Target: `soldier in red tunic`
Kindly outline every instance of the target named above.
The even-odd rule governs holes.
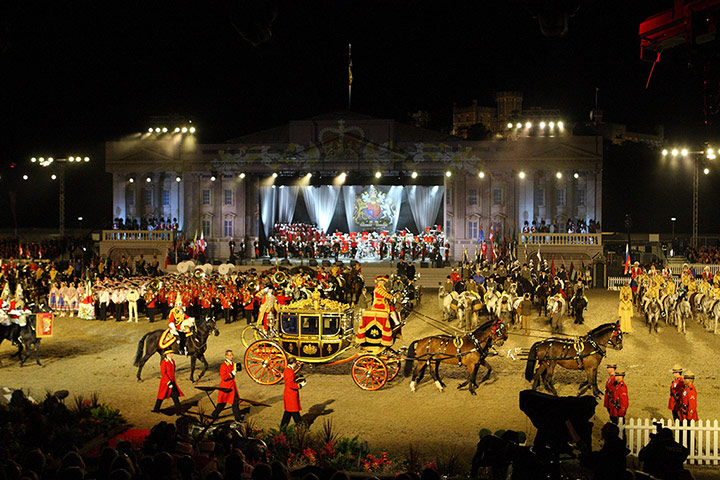
[[[682,375],[682,368],[679,364],[674,365],[672,370],[674,378],[670,388],[670,397],[669,399],[668,408],[672,411],[673,419],[676,420],[680,418],[680,413],[682,409],[682,398],[685,387]]]
[[[610,412],[611,403],[613,396],[613,392],[615,384],[615,371],[618,365],[614,363],[608,363],[606,366],[607,372],[609,376],[606,382],[605,389],[603,406]]]
[[[173,359],[173,351],[169,349],[164,352],[164,358],[161,362],[160,368],[161,370],[161,378],[156,402],[152,412],[159,412],[163,399],[172,398],[175,407],[180,407],[179,396],[184,396],[177,385],[175,377],[175,363]]]
[[[611,405],[609,409],[610,420],[617,425],[618,422],[618,418],[625,416],[629,405],[629,401],[627,387],[624,382],[625,372],[621,371],[616,371],[614,376],[615,380],[612,395]]]
[[[284,383],[285,384],[283,397],[284,401],[284,413],[281,422],[281,427],[289,424],[291,417],[297,425],[302,421],[300,414],[301,408],[299,394],[299,390],[305,384],[304,380],[297,382],[296,375],[301,366],[295,357],[289,357],[287,365],[283,373]]]
[[[694,373],[689,370],[687,370],[684,375],[685,388],[683,394],[681,415],[680,419],[689,421],[692,420],[698,421],[699,420],[697,412],[697,393],[694,384]]]
[[[211,416],[213,420],[217,419],[220,413],[225,407],[226,403],[231,403],[234,417],[237,422],[242,421],[242,416],[240,412],[239,405],[241,401],[239,398],[235,381],[236,372],[241,370],[241,367],[233,362],[234,355],[232,350],[226,350],[225,355],[225,359],[220,368],[220,380],[219,388],[230,389],[230,392],[218,391],[217,403],[216,407]]]

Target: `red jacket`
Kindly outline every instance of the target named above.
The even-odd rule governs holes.
[[[166,358],[161,361],[160,369],[161,367],[161,377],[157,399],[166,399],[171,397],[172,388],[176,388],[179,396],[184,396],[177,385],[175,378],[175,361]],[[174,383],[175,387],[170,386]]]
[[[605,389],[604,400],[603,404],[605,408],[609,409],[613,398],[613,391],[615,387],[615,376],[611,375],[606,382]]]
[[[682,399],[683,407],[680,416],[680,420],[693,420],[697,421],[699,420],[697,412],[697,393],[695,389],[694,385],[687,385],[684,390]]]
[[[284,409],[288,412],[300,412],[301,408],[299,394],[300,385],[295,382],[296,373],[292,368],[286,367],[283,373],[285,387],[283,396],[284,402]]]
[[[680,411],[682,407],[682,398],[685,387],[683,378],[680,377],[672,382],[670,390],[670,396],[668,405],[668,409],[675,411]]]
[[[628,393],[626,384],[621,380],[615,382],[613,389],[613,396],[611,404],[608,410],[610,416],[619,417],[625,417],[629,403]]]
[[[219,387],[231,389],[233,391],[226,393],[218,390],[218,394],[217,403],[233,403],[234,399],[237,394],[237,387],[234,379],[235,373],[235,364],[225,360],[220,367],[220,375],[221,379]]]

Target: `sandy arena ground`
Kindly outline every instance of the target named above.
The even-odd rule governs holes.
[[[464,371],[453,365],[443,365],[439,371],[449,387],[442,393],[437,390],[427,373],[415,394],[409,391],[409,380],[400,376],[377,392],[363,391],[355,385],[350,375],[350,363],[338,366],[305,366],[303,371],[309,383],[301,392],[303,414],[318,427],[325,417],[331,419],[339,432],[346,436],[358,435],[369,442],[373,450],[387,449],[402,454],[410,444],[420,445],[425,454],[456,451],[466,458],[473,454],[480,428],[525,430],[532,438],[535,430],[518,407],[518,391],[529,387],[523,376],[525,362],[506,357],[507,350],[527,346],[549,334],[549,326],[545,318],[534,318],[532,335],[526,337],[512,330],[509,340],[500,350],[503,355],[489,358],[494,371],[489,381],[480,386],[476,396],[455,387],[464,379]],[[29,362],[22,368],[10,356],[15,350],[5,341],[0,348],[0,385],[23,389],[36,398],[42,398],[48,390],[68,389],[72,396],[98,392],[102,400],[121,410],[130,423],[139,428],[149,428],[166,417],[151,412],[159,382],[159,355],[150,360],[144,369],[142,382],[136,381],[136,368],[132,365],[138,341],[145,332],[158,328],[162,323],[150,324],[142,317],[139,323],[87,321],[61,316],[56,322],[55,337],[43,340],[41,354],[43,368]],[[686,335],[662,324],[658,334],[649,334],[641,317],[634,318],[634,333],[626,335],[623,351],[609,350],[609,358],[626,370],[630,401],[628,417],[667,418],[671,416],[667,406],[672,364],[679,363],[695,372],[700,418],[720,419],[720,382],[715,369],[720,362],[720,336],[705,331],[698,323],[689,322]],[[246,417],[261,427],[278,426],[282,413],[282,385],[264,386],[254,383],[244,372],[237,377],[241,396],[268,403],[271,407],[252,407]],[[230,325],[219,324],[221,335],[209,339],[207,357],[211,367],[196,386],[214,386],[220,381],[218,371],[225,349],[233,349],[238,359],[245,353],[240,338],[245,322],[237,322]],[[565,318],[565,331],[569,334],[585,334],[589,328],[617,319],[618,293],[596,290],[588,292],[589,303],[584,326],[574,326],[571,318]],[[198,408],[208,413],[213,409],[210,400],[189,381],[189,359],[176,356],[178,384],[186,395],[183,400],[199,400]],[[416,316],[411,316],[396,346],[408,345],[411,341],[438,332]],[[555,379],[559,395],[575,395],[584,373],[557,369]],[[427,291],[418,312],[440,318],[436,292]],[[609,419],[601,405],[594,420],[596,431]],[[597,380],[602,390],[606,377],[603,367]],[[227,408],[220,420],[231,419],[231,412]]]

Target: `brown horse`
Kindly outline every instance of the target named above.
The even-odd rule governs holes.
[[[541,380],[548,391],[557,396],[557,392],[553,385],[553,375],[555,367],[559,365],[570,370],[584,370],[586,374],[586,381],[580,385],[578,395],[583,393],[591,387],[595,396],[602,394],[597,386],[597,371],[601,361],[606,355],[606,350],[608,345],[618,350],[622,350],[622,332],[619,327],[619,323],[607,323],[594,328],[587,335],[576,340],[563,338],[550,338],[533,344],[528,355],[525,373],[525,379],[533,382],[532,389],[537,390]],[[539,364],[535,370],[535,363]]]
[[[477,373],[480,365],[486,366],[487,372],[481,382],[487,381],[492,371],[490,366],[485,360],[490,348],[493,344],[501,346],[508,337],[506,326],[499,320],[494,319],[483,324],[473,331],[461,337],[456,337],[445,335],[426,337],[411,343],[408,350],[404,373],[406,377],[413,373],[410,385],[411,392],[415,392],[417,383],[421,380],[429,363],[434,363],[434,368],[430,367],[430,373],[438,389],[442,392],[446,385],[442,381],[438,373],[439,363],[448,363],[466,367],[468,375],[467,380],[459,385],[458,389],[468,385],[470,393],[475,395]],[[419,363],[413,371],[413,364],[415,360]]]
[[[200,360],[203,364],[203,368],[198,378],[198,380],[204,375],[209,365],[204,356],[207,346],[207,340],[213,332],[215,336],[220,335],[214,318],[210,317],[199,323],[193,335],[187,337],[186,342],[187,351],[191,361],[190,381],[195,382],[194,375],[196,360]],[[140,339],[134,361],[134,365],[138,367],[137,378],[141,382],[141,374],[144,364],[156,353],[162,356],[162,354],[157,343],[165,330],[155,330],[147,333]],[[169,348],[177,355],[179,352],[179,345],[176,340]]]

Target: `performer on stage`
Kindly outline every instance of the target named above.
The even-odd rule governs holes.
[[[181,407],[179,396],[184,396],[177,385],[175,377],[175,363],[173,357],[173,352],[171,349],[167,349],[164,353],[164,358],[161,362],[161,378],[156,402],[152,412],[159,412],[163,399],[172,398],[175,407]]]
[[[227,403],[231,403],[234,417],[237,422],[242,421],[242,416],[240,412],[239,405],[241,401],[239,398],[235,381],[235,376],[238,371],[241,371],[241,366],[233,362],[234,355],[232,350],[226,350],[225,355],[225,360],[220,368],[220,375],[221,381],[218,387],[232,390],[229,392],[218,391],[217,404],[215,409],[212,414],[212,419],[216,420]]]

